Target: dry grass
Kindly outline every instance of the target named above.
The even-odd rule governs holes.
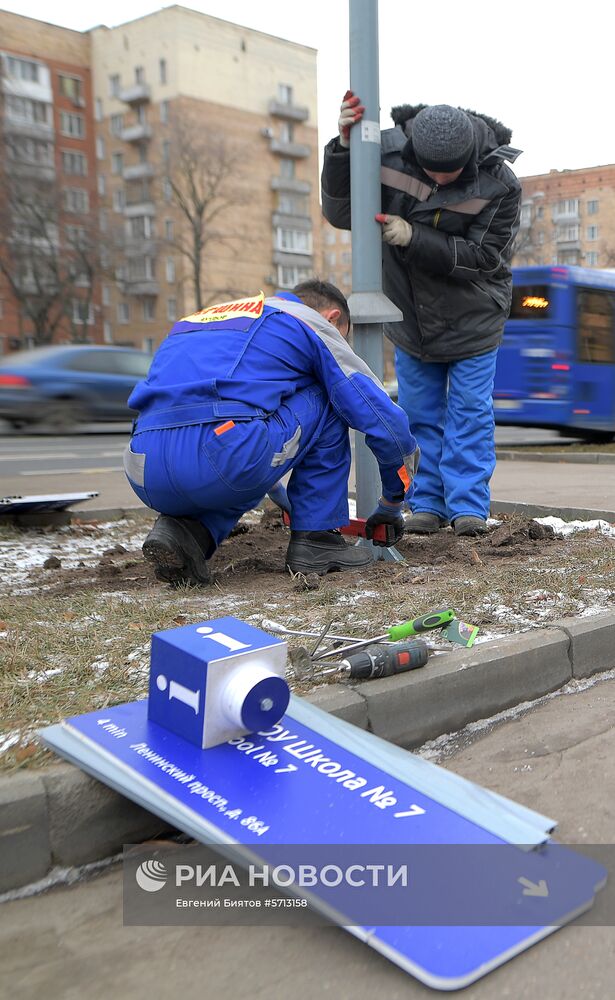
[[[133,548],[117,556],[100,558],[100,552],[81,570],[32,570],[24,593],[0,597],[0,766],[10,769],[43,764],[51,757],[34,738],[36,729],[66,717],[142,697],[146,694],[150,637],[153,632],[231,614],[264,628],[271,619],[291,627],[318,631],[330,620],[333,630],[363,638],[383,633],[390,625],[441,607],[453,607],[460,618],[480,626],[482,638],[540,627],[588,611],[614,608],[615,540],[592,531],[564,540],[532,542],[495,549],[488,539],[455,539],[449,531],[425,540],[407,538],[400,544],[407,563],[377,563],[358,575],[331,574],[310,591],[282,571],[286,535],[281,527],[252,525],[247,533],[230,540],[219,551],[217,580],[211,588],[173,590],[150,579],[134,540],[134,525],[118,526],[113,539],[132,538]],[[4,553],[23,542],[23,535],[0,527]],[[57,543],[60,556],[68,534],[46,533],[32,538]],[[262,569],[236,568],[247,551]],[[302,644],[302,639],[290,639],[290,647]]]

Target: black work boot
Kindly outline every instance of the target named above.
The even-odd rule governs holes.
[[[143,543],[142,549],[145,559],[153,565],[157,579],[168,582],[175,586],[183,584],[203,585],[210,582],[210,572],[206,560],[214,551],[214,543],[208,529],[196,520],[160,515]]]
[[[448,525],[448,521],[431,512],[421,511],[413,513],[405,526],[405,532],[413,534],[433,534],[437,532]]]
[[[356,569],[373,563],[373,556],[368,547],[347,545],[341,533],[336,530],[322,530],[320,531],[291,531],[291,537],[286,556],[286,566],[295,573],[324,575],[329,572]]]

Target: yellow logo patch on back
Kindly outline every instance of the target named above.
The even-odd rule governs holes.
[[[200,323],[219,322],[238,317],[244,317],[248,316],[252,319],[259,318],[263,311],[265,295],[262,291],[256,296],[218,304],[210,306],[183,318],[180,322],[195,322]]]

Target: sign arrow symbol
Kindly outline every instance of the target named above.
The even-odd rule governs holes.
[[[519,877],[517,881],[523,886],[523,895],[542,897],[547,897],[549,893],[548,887],[546,882],[543,878],[537,883],[533,882],[525,877]]]

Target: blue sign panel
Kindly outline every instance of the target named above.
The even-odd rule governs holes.
[[[232,844],[252,859],[280,858],[274,845],[365,845],[405,845],[422,859],[409,881],[405,925],[369,924],[358,920],[350,896],[319,888],[310,891],[309,898],[324,911],[335,911],[341,924],[426,984],[443,990],[465,986],[589,907],[606,873],[597,863],[552,843],[529,852],[515,847],[373,763],[287,714],[281,721],[260,733],[239,737],[204,751],[148,719],[146,702],[138,702],[75,718],[42,733],[47,743],[95,775],[204,842],[226,849]],[[481,862],[470,866],[452,851],[493,851],[495,869]],[[484,926],[459,926],[467,904],[468,922],[479,922],[475,900],[483,899],[489,915]],[[451,851],[428,858],[426,844],[435,851]],[[493,916],[502,920],[502,926],[488,925]],[[450,914],[450,925],[443,924],[441,913]]]

